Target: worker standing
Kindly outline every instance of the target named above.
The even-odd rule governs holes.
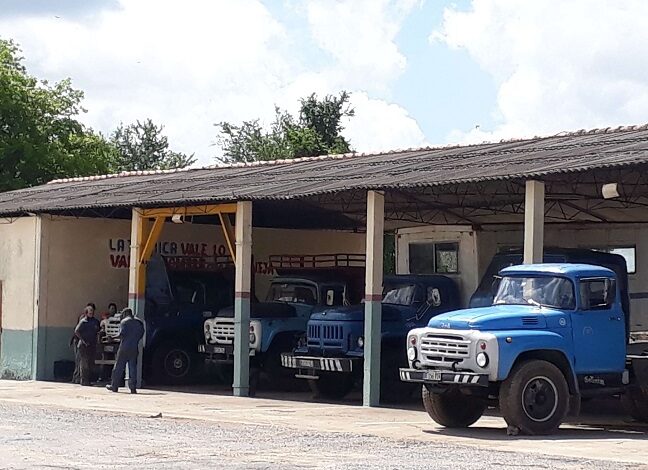
[[[145,331],[144,325],[142,321],[133,317],[133,311],[129,308],[122,310],[122,319],[120,323],[120,334],[119,332],[120,343],[112,376],[112,383],[105,387],[112,392],[117,392],[120,384],[124,376],[126,365],[128,365],[129,377],[129,381],[128,385],[131,393],[133,394],[137,393],[137,362],[139,351],[139,345],[144,335]]]
[[[79,322],[75,329],[75,335],[78,339],[78,348],[80,363],[80,381],[82,386],[90,386],[92,373],[96,352],[97,337],[100,328],[99,321],[94,317],[95,309],[93,304],[88,304],[85,309],[85,315]]]

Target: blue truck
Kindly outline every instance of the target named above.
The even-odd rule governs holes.
[[[250,329],[249,334],[251,365],[251,388],[253,392],[262,373],[277,385],[284,379],[293,379],[281,366],[281,353],[293,350],[306,328],[306,324],[313,313],[323,309],[359,303],[361,299],[364,273],[364,255],[337,254],[333,255],[279,255],[270,257],[270,264],[278,274],[271,282],[265,302],[252,302],[250,309]],[[231,306],[219,311],[215,317],[204,321],[204,340],[198,347],[206,362],[222,368],[233,364],[234,339],[234,311]]]
[[[364,305],[330,308],[313,314],[307,326],[307,333],[300,346],[293,351],[281,355],[282,366],[294,372],[296,377],[309,380],[319,395],[326,398],[341,399],[351,391],[355,382],[362,378],[364,347]],[[395,275],[386,277],[384,283],[382,307],[381,339],[382,351],[381,370],[382,398],[387,401],[395,401],[412,389],[399,382],[398,369],[403,363],[405,349],[402,344],[410,328],[424,325],[435,315],[459,308],[460,296],[456,283],[448,277],[439,275]]]
[[[422,384],[423,405],[433,420],[446,427],[467,427],[477,421],[488,406],[499,406],[511,434],[550,434],[556,430],[568,414],[578,414],[581,398],[605,395],[620,395],[633,417],[643,421],[648,420],[648,343],[629,342],[627,329],[629,308],[625,261],[621,256],[616,256],[614,269],[592,264],[551,263],[509,266],[499,272],[491,306],[449,312],[432,318],[425,327],[410,330],[406,342],[408,366],[399,370],[402,382]]]
[[[148,383],[182,384],[191,381],[199,363],[196,351],[202,339],[203,322],[221,309],[233,304],[234,282],[234,266],[229,259],[214,259],[209,265],[205,265],[205,260],[186,257],[165,258],[160,255],[154,255],[147,265],[147,279],[145,295],[146,340],[143,359],[143,378]],[[98,350],[103,358],[97,364],[112,364],[119,343],[113,338],[119,333],[120,315],[110,318],[106,327],[107,333]]]

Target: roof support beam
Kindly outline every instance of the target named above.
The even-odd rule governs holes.
[[[363,405],[371,407],[379,405],[380,396],[381,332],[382,308],[383,270],[384,209],[384,193],[375,191],[368,191],[367,196],[366,256],[365,307],[364,356]]]
[[[543,260],[544,210],[545,197],[544,183],[540,181],[531,180],[526,181],[524,215],[524,264],[541,263]]]
[[[237,207],[235,227],[236,237],[236,256],[234,322],[234,373],[233,392],[234,396],[249,396],[250,378],[249,362],[250,346],[249,336],[250,322],[250,311],[252,264],[252,202],[248,201],[237,202]]]

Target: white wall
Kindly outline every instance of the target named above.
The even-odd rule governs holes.
[[[2,333],[0,337],[0,376],[22,378],[30,378],[32,367],[32,344],[37,291],[36,276],[39,240],[39,226],[37,217],[25,217],[13,221],[0,223],[0,279],[2,286],[2,298],[0,309],[2,324]]]
[[[475,267],[475,260],[477,251],[475,233],[471,226],[437,226],[432,229],[428,227],[421,227],[402,229],[398,230],[396,238],[396,267],[397,273],[409,273],[409,247],[410,243],[432,242],[437,243],[455,242],[459,244],[458,265],[459,274],[444,274],[458,282],[462,298],[469,298],[476,288],[479,280],[478,272]]]

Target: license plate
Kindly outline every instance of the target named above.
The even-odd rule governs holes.
[[[426,380],[438,382],[441,381],[441,372],[439,371],[433,370],[430,370],[426,371]]]
[[[225,352],[225,348],[223,347],[213,347],[213,353],[218,354],[224,354]]]
[[[314,362],[313,360],[309,360],[303,359],[299,361],[299,365],[302,367],[309,368],[314,368]]]
[[[104,349],[105,352],[114,352],[114,346],[105,346]]]

